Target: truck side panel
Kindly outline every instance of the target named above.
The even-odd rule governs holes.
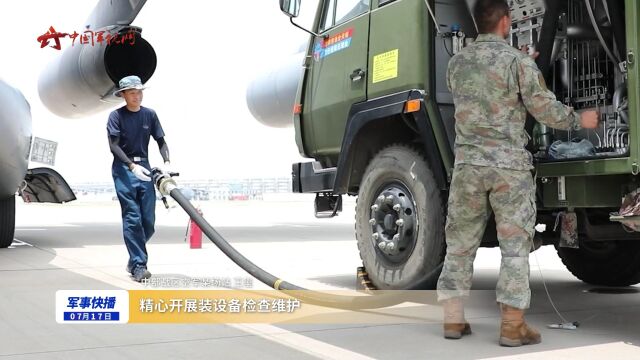
[[[384,5],[372,11],[368,67],[369,67],[368,90],[368,98],[371,99],[398,92],[408,89],[428,89],[426,82],[429,63],[429,54],[425,47],[425,34],[428,23],[427,18],[427,11],[423,0],[399,0]]]

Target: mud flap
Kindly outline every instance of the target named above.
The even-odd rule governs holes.
[[[43,203],[65,203],[71,201],[76,200],[76,196],[62,176],[54,170],[49,168],[35,168],[28,170],[23,186],[19,189],[19,194],[26,203],[34,202]]]
[[[559,247],[570,248],[579,248],[578,237],[577,216],[575,212],[562,212],[558,214],[558,218],[560,222],[560,238]],[[556,225],[556,227],[558,223],[558,219]]]
[[[316,197],[314,203],[314,210],[316,218],[331,218],[336,216],[338,212],[342,211],[342,195],[334,195],[330,193],[316,193]]]

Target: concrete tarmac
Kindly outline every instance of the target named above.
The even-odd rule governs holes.
[[[250,359],[539,359],[640,359],[640,286],[618,289],[603,289],[580,282],[566,270],[551,247],[542,247],[531,258],[532,307],[527,315],[528,321],[542,332],[543,344],[518,348],[498,347],[499,315],[493,291],[497,278],[500,255],[498,249],[480,249],[475,263],[474,294],[466,309],[474,334],[457,341],[443,339],[440,322],[376,324],[310,324],[288,325],[256,324],[178,324],[77,325],[57,324],[55,318],[55,292],[62,289],[144,289],[143,285],[133,282],[124,271],[127,255],[121,236],[120,210],[116,201],[81,201],[61,206],[18,203],[16,240],[11,248],[0,249],[0,358],[15,359]],[[312,213],[312,197],[272,197],[263,201],[214,201],[200,203],[206,218],[241,252],[264,269],[295,284],[318,290],[354,289],[356,267],[361,265],[353,233],[353,199],[345,201],[345,212],[335,219],[316,219]],[[268,289],[242,271],[204,237],[202,249],[191,249],[184,241],[187,217],[178,207],[166,211],[158,202],[156,233],[148,245],[150,270],[155,276],[228,278],[235,285],[255,289]],[[543,277],[554,304],[568,321],[581,321],[578,330],[549,330],[546,325],[560,322],[545,291]]]

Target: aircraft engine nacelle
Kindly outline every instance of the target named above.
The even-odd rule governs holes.
[[[27,171],[32,132],[32,123],[30,105],[19,90],[0,80],[0,200],[13,196],[24,178]]]
[[[304,53],[297,53],[288,58],[277,67],[269,71],[264,73],[257,78],[253,80],[247,89],[246,99],[249,110],[256,120],[265,125],[272,127],[281,128],[288,127],[293,125],[293,108],[299,83],[303,73],[302,62]]]
[[[95,42],[93,46],[86,44],[77,44],[66,49],[45,68],[39,77],[38,86],[39,95],[44,105],[53,113],[61,117],[70,118],[82,118],[106,110],[122,103],[122,99],[112,95],[117,88],[117,84],[120,79],[129,75],[136,75],[140,77],[143,83],[150,79],[155,70],[157,62],[156,54],[153,48],[141,35],[141,28],[127,26],[119,28],[117,32],[112,29],[108,30],[109,33],[118,33],[121,41],[111,41],[109,45],[105,40],[100,43]]]

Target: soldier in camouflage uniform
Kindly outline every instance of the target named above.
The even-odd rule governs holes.
[[[480,34],[476,41],[453,57],[448,64],[447,82],[454,99],[456,124],[455,167],[450,190],[446,228],[447,253],[438,285],[438,299],[444,302],[446,338],[458,338],[471,332],[469,324],[464,320],[463,299],[469,295],[473,272],[473,262],[491,212],[495,214],[497,232],[502,258],[497,288],[497,299],[502,311],[500,345],[511,346],[541,342],[540,334],[525,324],[523,314],[530,304],[529,273],[529,257],[536,218],[535,183],[532,174],[532,156],[525,148],[529,138],[525,130],[527,111],[538,121],[553,128],[578,130],[597,127],[598,115],[595,111],[588,111],[581,114],[557,101],[554,94],[546,88],[543,77],[532,57],[510,46],[506,40],[511,28],[511,19],[508,6],[504,0],[478,0],[474,9],[474,16]]]

